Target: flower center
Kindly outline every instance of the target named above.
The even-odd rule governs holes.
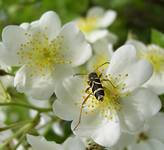
[[[40,32],[35,33],[37,34],[32,35],[28,33],[26,33],[26,37],[27,35],[30,40],[27,43],[23,44],[21,44],[21,46],[18,52],[17,53],[19,57],[20,63],[21,64],[27,64],[34,72],[32,73],[38,73],[44,75],[48,72],[52,72],[54,69],[55,64],[62,64],[69,63],[69,61],[64,60],[64,56],[62,55],[60,51],[61,47],[62,37],[56,37],[56,39],[49,41],[47,36],[44,34]]]
[[[99,145],[92,140],[88,140],[87,143],[86,150],[105,150],[105,148]]]
[[[148,46],[149,51],[148,51],[145,53],[143,53],[143,57],[150,62],[153,66],[155,73],[160,73],[164,71],[164,49],[163,51],[160,47],[153,45],[149,45],[151,46]]]
[[[138,143],[142,142],[140,141],[144,141],[148,140],[149,137],[143,132],[141,132],[138,136],[137,144]]]
[[[125,74],[127,75],[120,75],[113,77],[110,75],[108,75],[104,77],[103,76],[100,78],[102,86],[103,86],[104,93],[105,93],[102,101],[97,100],[95,96],[92,92],[92,88],[89,89],[89,90],[85,95],[83,99],[83,101],[85,100],[89,93],[92,93],[87,100],[83,106],[83,113],[84,111],[86,115],[87,114],[94,111],[98,109],[103,117],[108,118],[106,119],[112,120],[114,116],[115,116],[117,111],[120,111],[121,107],[120,98],[124,96],[127,96],[121,91],[124,91],[126,84],[124,83],[124,79],[129,75]]]
[[[89,32],[95,29],[96,27],[97,18],[95,17],[88,17],[86,18],[81,18],[78,22],[77,24],[81,31],[84,32]]]

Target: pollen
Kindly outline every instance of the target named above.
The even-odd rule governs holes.
[[[96,29],[97,18],[95,17],[88,17],[86,18],[81,18],[78,22],[77,24],[81,31],[84,32],[89,32],[95,29]]]
[[[125,85],[124,81],[128,76],[128,74],[124,74],[124,75],[119,74],[119,75],[113,77],[110,75],[103,76],[99,79],[101,79],[101,83],[103,87],[104,91],[104,97],[102,101],[97,100],[93,93],[90,96],[83,106],[83,113],[84,111],[86,115],[93,112],[97,110],[100,112],[101,116],[106,118],[106,119],[110,120],[114,119],[117,114],[116,113],[121,110],[121,105],[120,98],[126,95],[122,92],[126,87],[126,83]],[[82,101],[84,101],[89,93],[92,93],[91,87],[88,93],[86,93],[85,92],[85,96],[84,96]]]
[[[86,150],[105,150],[105,148],[99,145],[92,140],[91,139],[87,139],[86,142]]]
[[[161,48],[155,45],[150,45],[148,46],[148,50],[147,52],[143,52],[142,56],[147,60],[153,65],[154,72],[156,73],[160,73],[164,72],[164,50]]]
[[[145,141],[149,139],[148,135],[146,133],[142,132],[138,134],[137,144],[138,143],[142,142],[140,141]]]
[[[62,37],[56,37],[56,39],[49,41],[48,37],[44,34],[40,32],[39,32],[32,35],[28,33],[26,33],[24,34],[28,37],[29,41],[24,44],[21,44],[20,48],[17,53],[18,57],[19,55],[19,60],[20,64],[25,64],[29,67],[34,71],[33,74],[36,73],[38,73],[44,75],[48,72],[49,73],[53,72],[54,68],[56,64],[63,64],[68,63],[70,62],[64,59],[64,55],[60,53],[61,47],[61,43],[63,39]]]

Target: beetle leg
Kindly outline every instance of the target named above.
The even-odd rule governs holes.
[[[92,93],[89,93],[82,103],[81,105],[79,119],[77,125],[75,126],[73,130],[76,130],[79,125],[81,121],[82,113],[83,106],[86,102]]]

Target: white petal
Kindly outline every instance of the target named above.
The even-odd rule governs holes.
[[[18,63],[18,59],[16,54],[15,56],[15,53],[8,51],[2,42],[0,42],[0,59],[1,63],[5,64],[6,65],[10,65],[8,66],[13,65],[17,65]]]
[[[135,142],[136,142],[136,140],[135,136],[124,132],[123,133],[122,131],[121,136],[119,140],[116,145],[115,144],[112,148],[112,150],[124,150],[125,148],[126,147],[131,144]]]
[[[100,39],[105,37],[108,36],[108,32],[109,34],[108,30],[102,29],[98,29],[100,30],[95,30],[91,32],[85,34],[86,39],[91,43],[93,43]]]
[[[39,21],[40,25],[40,27],[45,34],[47,35],[50,40],[54,39],[58,34],[60,32],[61,26],[61,22],[59,17],[56,13],[52,11],[47,11],[49,12],[44,13],[41,17]]]
[[[16,56],[16,52],[20,49],[20,45],[26,43],[27,41],[28,40],[26,34],[25,36],[26,31],[22,28],[18,26],[14,25],[11,25],[7,26],[3,29],[2,34],[2,40],[4,44],[8,51],[12,52],[10,53],[15,53]]]
[[[104,9],[101,7],[93,7],[90,9],[89,10],[87,14],[87,17],[98,17],[98,18],[102,16],[103,16],[104,12]]]
[[[28,30],[30,27],[31,26],[30,23],[25,22],[21,24],[20,23],[20,27],[21,27],[26,30]]]
[[[64,149],[65,150],[85,150],[85,146],[81,139],[77,137],[69,137],[64,143],[63,145]]]
[[[102,69],[106,68],[108,66],[106,65],[105,65],[101,67],[100,66],[106,62],[109,62],[110,58],[111,59],[113,52],[113,48],[112,44],[110,44],[106,38],[98,40],[92,45],[92,46],[95,53],[93,57],[92,55],[92,57],[87,64],[87,67],[89,71],[92,71],[99,67]]]
[[[128,148],[128,150],[154,150],[152,149],[151,149],[147,143],[143,142],[140,142],[142,143],[130,145]]]
[[[163,150],[164,146],[164,144],[162,142],[152,139],[149,140],[144,142],[139,142],[141,143],[131,145],[128,149],[129,150]]]
[[[78,107],[72,103],[65,103],[59,102],[61,101],[57,99],[57,101],[56,99],[53,105],[53,110],[54,114],[64,120],[70,121],[74,119],[77,115],[79,111]],[[67,101],[67,99],[64,100]]]
[[[32,71],[30,68],[25,65],[17,71],[14,81],[14,85],[20,93],[21,92],[25,92],[25,93],[33,98],[38,99],[42,99],[44,100],[49,98],[53,93],[55,88],[54,80],[49,74],[42,76],[44,75],[37,75],[35,74],[31,75]]]
[[[2,51],[1,56],[3,61],[8,65],[14,66],[19,65],[18,61],[19,61],[17,53],[18,50],[20,50],[20,45],[26,43],[28,39],[27,38],[25,35],[25,30],[22,28],[18,26],[11,25],[6,27],[5,27],[2,32],[2,36],[3,46],[4,44],[3,49],[5,46],[5,49],[3,51],[1,50]],[[1,46],[2,48],[2,45]]]
[[[154,73],[150,79],[144,84],[144,86],[152,89],[152,91],[156,92],[158,95],[159,93],[159,95],[164,93],[164,83],[163,85],[164,81],[164,73],[160,74]]]
[[[102,17],[98,20],[98,26],[103,28],[107,27],[113,23],[116,18],[117,15],[115,11],[111,10],[107,10],[109,11],[106,11]]]
[[[84,93],[82,91],[86,89],[87,88],[85,84],[83,84],[87,82],[86,81],[84,82],[85,79],[82,78],[77,76],[78,77],[73,77],[73,75],[67,78],[63,79],[64,80],[60,82],[56,82],[55,91],[55,93],[59,100],[63,102],[64,103],[68,103],[66,102],[70,103],[80,101],[82,98]]]
[[[97,128],[91,137],[92,137],[95,142],[103,146],[108,147],[112,146],[116,144],[120,136],[120,128],[119,123],[113,121],[113,122],[111,121],[107,122],[109,123],[105,122],[100,125],[102,127]]]
[[[34,150],[46,150],[44,149],[51,150],[62,150],[62,147],[58,144],[54,143],[56,142],[47,141],[44,137],[40,136],[27,135],[27,140],[30,145],[31,145]]]
[[[100,66],[106,62],[109,62],[110,61],[110,57],[109,56],[102,53],[103,54],[97,54],[91,58],[89,62],[87,64],[87,69],[91,72],[98,68],[100,69],[98,70],[103,70],[105,68],[107,68],[105,67],[109,64],[107,64],[101,67]]]
[[[93,43],[92,47],[93,45],[93,49],[96,54],[102,54],[102,53],[110,57],[112,56],[113,52],[113,47],[111,43],[109,42],[107,38],[103,38],[103,39],[98,40],[94,43]]]
[[[132,93],[131,95],[127,97],[122,99],[122,107],[121,114],[122,112],[124,122],[127,129],[127,130],[131,131],[135,131],[141,128],[146,120],[158,113],[161,107],[161,102],[157,95],[155,94],[150,90],[142,88],[140,88]]]
[[[56,65],[55,68],[55,70],[53,74],[55,81],[55,82],[59,82],[60,85],[61,83],[64,79],[68,77],[73,76],[74,72],[74,71],[71,65]]]
[[[74,66],[78,66],[84,64],[90,57],[92,53],[90,45],[86,42],[85,38],[81,32],[79,30],[75,24],[76,23],[67,23],[63,28],[59,36],[62,37],[62,42],[63,42],[61,46],[62,46],[63,56],[64,54],[66,58],[72,62],[70,63]]]
[[[55,101],[53,107],[55,114],[61,118],[65,120],[72,120],[78,116],[79,116],[80,108],[79,110],[80,105],[77,105],[74,103],[78,102],[82,102],[83,98],[83,95],[82,90],[85,90],[86,88],[84,84],[84,83],[83,79],[77,77],[73,77],[73,74],[71,77],[67,78],[60,82],[56,82],[55,91],[56,97],[57,95],[58,100]]]
[[[147,49],[147,48],[145,44],[139,41],[132,39],[131,39],[127,41],[126,44],[130,44],[134,46],[136,49],[136,50],[140,52],[148,50]]]
[[[158,140],[164,142],[164,113],[160,112],[162,113],[159,113],[155,116],[150,119],[148,123],[149,124],[149,128],[148,135],[150,137]]]
[[[152,66],[146,61],[137,59],[136,51],[134,47],[131,45],[125,45],[121,47],[120,47],[113,55],[111,59],[109,67],[107,70],[107,74],[110,74],[114,76],[117,75],[117,77],[120,73],[123,77],[124,76],[127,74],[129,75],[124,79],[124,83],[126,84],[126,88],[125,90],[131,91],[142,85],[144,83],[151,77],[153,71],[152,70]]]
[[[100,145],[107,147],[113,146],[118,140],[120,136],[120,128],[119,121],[117,117],[112,120],[108,120],[104,118],[101,117],[103,116],[100,116],[99,112],[92,112],[92,113],[85,115],[84,113],[82,116],[81,122],[75,131],[73,131],[74,133],[75,134],[80,136],[91,137],[94,141]],[[72,122],[71,126],[72,130],[77,124],[78,118]]]
[[[117,14],[116,13],[116,12],[112,10],[107,10],[106,12],[103,8],[99,7],[95,7],[91,8],[88,12],[87,17],[92,17],[90,18],[94,17],[98,19],[97,24],[98,27],[103,28],[107,27],[111,24],[112,24],[115,19]]]

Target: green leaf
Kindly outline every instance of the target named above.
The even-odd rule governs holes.
[[[158,45],[162,47],[164,47],[164,33],[158,31],[154,29],[152,29],[151,34],[151,43],[157,44]]]

